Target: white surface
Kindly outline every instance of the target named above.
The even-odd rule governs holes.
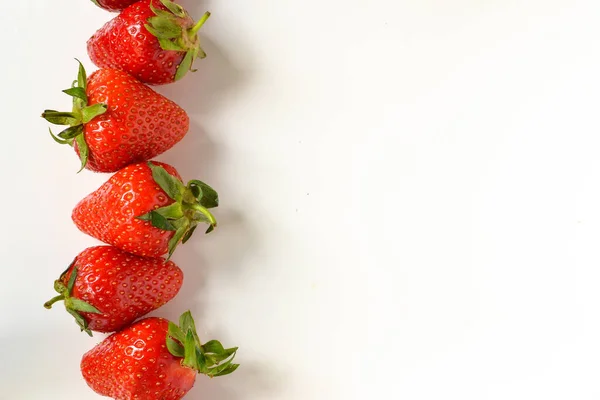
[[[183,143],[159,159],[173,163],[186,179],[197,177],[214,184],[221,193],[220,229],[209,237],[197,237],[177,252],[175,259],[188,275],[179,298],[155,314],[172,318],[191,307],[206,337],[219,337],[228,345],[240,345],[241,370],[229,378],[199,381],[189,400],[299,400],[398,399],[413,400],[598,399],[600,367],[600,253],[599,26],[600,2],[593,0],[490,0],[366,1],[342,0],[181,2],[197,17],[208,7],[214,14],[203,31],[209,59],[199,64],[201,72],[162,90],[190,112],[194,127]],[[0,19],[4,54],[0,69],[4,134],[0,157],[3,178],[1,256],[4,265],[0,309],[0,398],[31,400],[98,400],[78,375],[79,357],[99,339],[83,336],[60,308],[47,312],[41,306],[52,294],[52,281],[78,252],[97,242],[79,233],[69,220],[73,205],[108,177],[85,172],[76,176],[77,161],[71,150],[54,144],[47,135],[47,124],[38,116],[45,107],[68,107],[69,99],[59,92],[75,77],[77,56],[91,69],[84,42],[110,15],[94,8],[87,0],[24,0],[4,3]]]

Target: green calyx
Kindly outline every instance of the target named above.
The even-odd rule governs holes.
[[[73,146],[76,142],[78,149],[81,162],[81,167],[80,172],[84,169],[88,162],[89,149],[83,134],[85,125],[93,119],[107,111],[107,105],[102,103],[88,105],[88,100],[86,92],[87,88],[87,77],[85,69],[78,59],[79,66],[78,79],[73,83],[72,87],[62,91],[73,98],[73,108],[71,112],[61,112],[53,110],[46,110],[42,113],[42,117],[52,124],[57,125],[64,125],[69,126],[57,135],[55,135],[50,128],[50,136],[59,144],[66,144]]]
[[[234,364],[233,360],[238,349],[237,347],[225,349],[219,341],[212,340],[202,345],[197,333],[195,323],[189,310],[180,316],[179,326],[172,322],[169,322],[166,344],[169,351],[173,356],[182,358],[181,364],[194,370],[211,378],[230,374],[238,368],[240,364]]]
[[[54,284],[54,289],[60,294],[44,304],[45,309],[51,309],[54,304],[59,301],[64,301],[67,312],[73,316],[77,324],[80,328],[82,332],[86,332],[91,337],[92,333],[88,326],[87,322],[80,312],[97,314],[101,314],[100,311],[88,303],[74,297],[72,295],[73,290],[77,276],[78,270],[77,266],[74,266],[75,261],[74,261]],[[64,277],[72,267],[72,273],[66,286],[64,283]]]
[[[145,27],[151,34],[157,38],[162,49],[174,51],[185,52],[185,55],[181,63],[177,68],[175,80],[180,80],[190,70],[194,72],[192,68],[193,62],[196,58],[205,58],[206,54],[201,47],[198,32],[210,16],[210,12],[206,12],[198,22],[194,24],[189,15],[181,6],[170,0],[158,0],[167,10],[155,8],[151,1],[150,7],[155,16],[149,18]]]
[[[168,243],[169,258],[171,257],[179,243],[186,243],[195,231],[199,223],[205,223],[209,225],[206,233],[212,232],[217,225],[217,221],[209,209],[217,207],[219,203],[218,195],[216,191],[208,185],[198,180],[191,180],[186,186],[178,179],[170,174],[162,167],[148,162],[154,180],[167,195],[176,202],[166,206],[152,211],[136,218],[141,220],[148,221],[155,227],[163,230],[176,232]]]

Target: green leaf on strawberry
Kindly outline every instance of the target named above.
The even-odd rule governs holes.
[[[91,337],[92,333],[88,326],[87,322],[80,313],[82,312],[96,314],[101,314],[101,312],[93,306],[86,302],[76,298],[72,297],[73,290],[78,272],[78,267],[72,265],[76,262],[74,261],[54,284],[54,288],[60,294],[44,304],[45,309],[50,309],[57,301],[64,301],[67,312],[73,316],[77,324],[80,328],[82,332],[86,332]],[[73,268],[68,282],[66,286],[63,282],[64,277],[71,268]]]
[[[58,138],[50,131],[52,137],[58,144],[67,144],[71,146],[77,145],[81,162],[81,168],[79,172],[84,169],[87,163],[89,154],[88,147],[83,134],[84,130],[84,124],[88,123],[97,116],[104,114],[107,110],[107,105],[102,103],[98,103],[88,106],[88,98],[86,93],[87,83],[87,75],[82,63],[78,60],[79,66],[78,77],[73,86],[62,91],[73,98],[73,108],[72,112],[61,112],[53,110],[46,110],[42,113],[42,117],[52,124],[57,125],[65,125],[70,126],[58,134]]]
[[[75,138],[80,135],[83,131],[83,127],[80,125],[75,125],[77,126],[72,126],[62,131],[62,132],[57,136],[65,140],[70,140]]]
[[[219,203],[219,199],[218,194],[214,189],[207,184],[201,181],[197,180],[191,180],[188,184],[194,195],[197,198],[201,205],[207,208],[213,208],[218,207]]]
[[[69,112],[60,112],[53,110],[44,110],[43,117],[49,122],[56,125],[70,125],[76,122],[77,118],[76,114]]]
[[[76,60],[79,65],[77,80],[77,85],[85,90],[87,89],[87,74],[85,69],[82,63],[77,59]]]
[[[167,337],[166,342],[167,348],[171,354],[175,355],[174,356],[183,358],[185,355],[185,350],[183,346],[178,342],[174,340],[170,337]]]
[[[77,86],[62,91],[64,92],[64,93],[75,98],[80,98],[83,102],[87,103],[88,100],[87,95],[84,88],[82,87]]]
[[[206,54],[200,44],[198,32],[211,15],[207,11],[194,26],[185,27],[186,22],[189,18],[188,14],[181,6],[170,0],[160,0],[161,4],[169,10],[167,11],[157,8],[150,3],[149,7],[155,16],[148,19],[144,26],[158,41],[162,49],[186,53],[178,67],[175,76],[175,81],[179,80],[184,77],[188,71],[195,71],[192,69],[193,61],[197,58],[205,58]]]
[[[183,236],[182,240],[182,244],[185,244],[191,237],[197,228],[197,226],[195,226],[188,230],[187,233]]]
[[[202,344],[196,330],[195,323],[190,312],[188,311],[180,316],[179,326],[172,322],[169,323],[167,338],[167,347],[170,353],[176,357],[183,357],[182,365],[193,369],[210,377],[223,376],[234,372],[240,365],[233,362],[238,349],[237,347],[226,349],[218,340],[212,340]]]
[[[65,140],[62,139],[58,137],[52,132],[51,128],[49,128],[49,131],[51,136],[53,140],[59,144],[69,144],[69,141]]]
[[[148,162],[154,180],[167,195],[176,202],[169,205],[156,209],[137,217],[138,219],[151,222],[154,227],[168,231],[176,231],[168,245],[168,258],[170,258],[179,244],[187,242],[200,222],[209,224],[206,234],[212,232],[218,223],[209,209],[218,206],[218,193],[204,182],[193,180],[186,186],[178,179],[169,173],[161,166]]]
[[[83,135],[78,135],[75,139],[76,143],[77,143],[81,161],[81,167],[79,171],[77,172],[81,172],[86,166],[89,154],[89,149],[86,141]]]
[[[202,345],[193,325],[186,325],[186,329],[162,318],[151,317],[140,320],[110,336],[83,355],[80,365],[81,372],[87,384],[99,394],[111,398],[122,398],[122,393],[131,393],[140,394],[140,399],[182,399],[194,385],[197,372],[212,377],[227,375],[236,370],[240,365],[233,362],[238,347],[226,349],[218,342],[213,340]],[[128,365],[135,369],[127,373],[137,379],[123,379],[123,370],[114,366]],[[185,317],[194,323],[190,315]]]
[[[158,185],[166,192],[169,197],[178,202],[180,202],[186,190],[186,188],[181,181],[167,172],[163,167],[157,166],[150,162],[148,164],[152,170],[152,174],[153,178]]]
[[[186,11],[179,5],[174,2],[170,0],[160,0],[161,3],[175,15],[178,17],[183,18],[187,15]]]
[[[98,103],[93,105],[85,107],[81,109],[81,115],[83,124],[90,122],[94,118],[99,115],[104,114],[107,110],[107,104]]]
[[[169,322],[168,331],[168,335],[179,342],[182,343],[185,341],[183,332],[179,326],[172,322]]]

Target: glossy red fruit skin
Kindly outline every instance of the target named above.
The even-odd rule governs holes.
[[[174,231],[166,231],[155,227],[148,221],[144,221],[136,218],[155,209],[172,204],[174,202],[154,181],[150,167],[145,162],[130,165],[117,172],[104,184],[77,204],[72,213],[72,220],[81,231],[103,242],[114,246],[124,251],[143,257],[159,257],[168,253],[168,242],[174,235]],[[175,168],[167,164],[153,161],[155,165],[162,166],[170,174],[181,179]]]
[[[184,138],[189,129],[189,118],[186,112],[174,102],[159,94],[126,73],[119,70],[109,69],[102,69],[93,73],[88,79],[87,93],[89,104],[104,103],[108,105],[107,112],[93,119],[84,126],[84,137],[89,148],[87,169],[97,172],[114,172],[130,164],[148,160],[168,150]],[[74,150],[79,154],[77,145]]]
[[[139,0],[91,0],[95,3],[100,7],[106,10],[111,11],[120,11]]]
[[[148,318],[139,321],[127,328],[110,336],[83,356],[80,367],[85,381],[96,393],[118,400],[179,400],[194,386],[196,375],[196,371],[181,365],[181,359],[174,356],[169,352],[166,346],[166,338],[168,330],[168,321],[160,318]]]
[[[77,267],[77,275],[71,296],[84,301],[98,309],[103,314],[81,313],[87,322],[90,330],[104,333],[117,331],[127,326],[137,319],[162,306],[174,298],[181,288],[183,281],[183,271],[171,261],[166,262],[161,258],[146,258],[127,253],[113,246],[95,246],[85,250],[77,256],[71,268],[63,278],[63,282],[66,286],[74,267]]]
[[[151,2],[157,9],[167,10],[158,0],[141,0],[128,7],[112,20],[107,23],[90,38],[87,43],[88,54],[92,62],[100,68],[110,68],[119,69],[127,72],[142,82],[155,85],[165,84],[174,82],[177,69],[185,56],[185,52],[162,49],[157,38],[150,33],[144,26],[149,18],[155,16],[150,7]],[[194,22],[189,16],[183,23],[185,27],[191,27]]]

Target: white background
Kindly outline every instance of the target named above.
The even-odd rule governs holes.
[[[187,275],[178,299],[154,314],[174,318],[190,307],[204,336],[239,346],[240,370],[228,378],[200,379],[187,400],[303,400],[396,399],[411,400],[600,399],[600,239],[599,2],[595,0],[404,0],[180,1],[197,18],[207,9],[214,13],[202,32],[208,57],[194,76],[159,90],[187,109],[194,123],[185,141],[158,159],[174,164],[186,179],[203,178],[221,191],[220,229],[205,238],[200,235],[179,250],[174,258]],[[47,133],[47,124],[38,116],[44,108],[69,108],[69,98],[60,92],[76,77],[76,56],[92,71],[84,41],[111,16],[84,0],[22,0],[3,3],[0,74],[3,139],[0,149],[2,229],[0,235],[3,276],[0,282],[0,398],[23,400],[99,400],[83,381],[78,370],[81,355],[103,337],[80,334],[71,318],[59,307],[47,312],[41,305],[53,295],[52,282],[79,251],[98,242],[78,232],[69,219],[73,206],[108,177],[87,172],[76,175],[77,160],[71,149],[54,144]]]

